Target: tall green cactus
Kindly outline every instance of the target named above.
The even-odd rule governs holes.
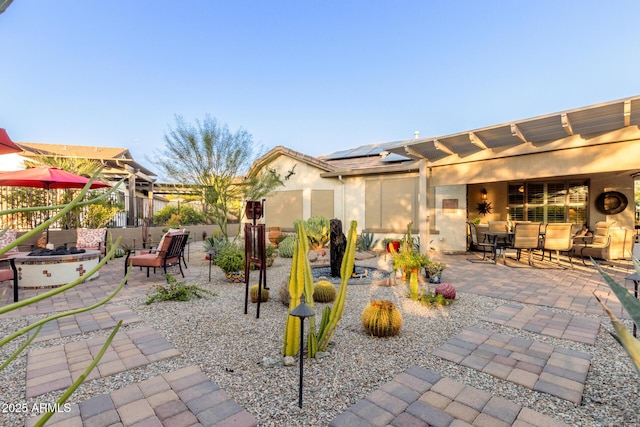
[[[325,306],[318,334],[316,336],[316,327],[315,316],[310,317],[310,325],[307,340],[307,352],[309,358],[313,358],[318,351],[325,351],[332,337],[336,327],[343,313],[347,284],[353,270],[357,235],[356,230],[357,222],[352,220],[348,236],[346,248],[341,267],[341,285],[333,309]],[[308,242],[303,222],[297,221],[295,225],[298,238],[295,246],[289,283],[289,292],[290,298],[289,313],[299,304],[300,298],[304,295],[306,304],[313,310],[313,280],[307,255],[308,249]],[[300,319],[288,315],[286,321],[283,350],[284,356],[295,356],[299,350]]]
[[[295,226],[297,234],[297,240],[295,245],[289,282],[289,293],[290,297],[289,308],[289,313],[299,305],[301,296],[305,294],[305,303],[313,310],[313,280],[310,266],[307,254],[309,245],[305,231],[304,224],[300,221],[295,221]],[[288,314],[285,328],[283,352],[285,356],[294,356],[298,353],[299,349],[300,319],[292,316]],[[315,316],[310,318],[310,339],[315,340]]]
[[[351,221],[347,239],[346,247],[341,266],[341,283],[337,298],[332,309],[327,306],[324,310],[318,335],[317,346],[317,351],[326,351],[334,333],[336,327],[342,316],[345,304],[348,281],[353,271],[354,264],[357,235],[356,229],[357,225],[357,221]],[[309,357],[315,356],[315,351],[312,356],[310,353]]]

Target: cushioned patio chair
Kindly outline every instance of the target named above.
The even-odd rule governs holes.
[[[572,254],[574,242],[574,236],[571,223],[548,223],[545,230],[542,259],[544,259],[545,251],[549,251],[549,259],[551,262],[551,253],[555,251],[557,264],[560,265],[560,252],[566,252],[572,269],[573,268],[572,259]]]
[[[125,259],[125,275],[129,266],[147,267],[147,277],[149,277],[150,269],[162,268],[164,273],[167,274],[167,268],[173,266],[178,266],[182,277],[184,277],[184,273],[182,269],[181,260],[183,252],[189,237],[189,232],[178,232],[174,233],[168,232],[163,237],[157,249],[136,255],[135,254],[136,249],[129,250]]]
[[[107,228],[97,228],[95,229],[79,228],[77,230],[77,236],[75,246],[79,249],[97,250],[100,251],[100,260],[106,253],[107,237]]]
[[[0,248],[3,248],[13,242],[17,239],[17,229],[7,229],[5,233],[0,236]],[[15,246],[5,253],[1,258],[4,258],[23,252],[27,253],[33,251],[33,245],[22,245],[20,246]]]
[[[13,258],[2,258],[0,261],[0,265],[3,265],[0,269],[0,282],[12,281],[14,300],[14,302],[18,302],[18,275]],[[8,267],[4,266],[8,265]]]
[[[610,229],[614,222],[599,221],[595,225],[593,232],[593,236],[591,240],[586,242],[580,249],[580,254],[582,258],[582,262],[586,265],[585,258],[588,256],[594,258],[607,259],[608,257],[607,251],[611,243],[611,238]]]

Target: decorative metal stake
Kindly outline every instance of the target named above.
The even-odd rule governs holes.
[[[303,300],[304,297],[301,297],[301,302],[296,308],[291,311],[290,315],[295,317],[299,317],[301,322],[300,343],[299,357],[300,361],[299,374],[299,402],[298,406],[302,409],[303,391],[303,361],[304,357],[303,353],[304,339],[304,319],[315,315],[315,312],[308,307]]]

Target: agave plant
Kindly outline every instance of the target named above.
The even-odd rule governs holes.
[[[305,230],[311,249],[321,249],[327,245],[330,239],[330,223],[327,218],[320,216],[315,216],[309,218],[304,224]]]
[[[594,292],[595,297],[608,315],[614,328],[614,332],[609,332],[613,337],[625,350],[629,355],[636,371],[640,376],[640,340],[634,337],[625,326],[609,309],[598,297]],[[601,269],[601,267],[591,259],[591,260],[607,284],[619,300],[624,308],[629,314],[635,324],[640,324],[640,301],[633,296],[628,290],[609,275]],[[640,263],[637,259],[633,259],[635,267],[636,273],[640,275]]]

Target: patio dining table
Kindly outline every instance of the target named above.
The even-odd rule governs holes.
[[[494,231],[486,231],[486,235],[492,245],[492,251],[494,259],[494,264],[497,264],[498,249],[501,249],[503,254],[506,248],[510,247],[514,234],[513,232],[501,231],[498,232]],[[503,261],[506,266],[506,260],[503,255]]]

